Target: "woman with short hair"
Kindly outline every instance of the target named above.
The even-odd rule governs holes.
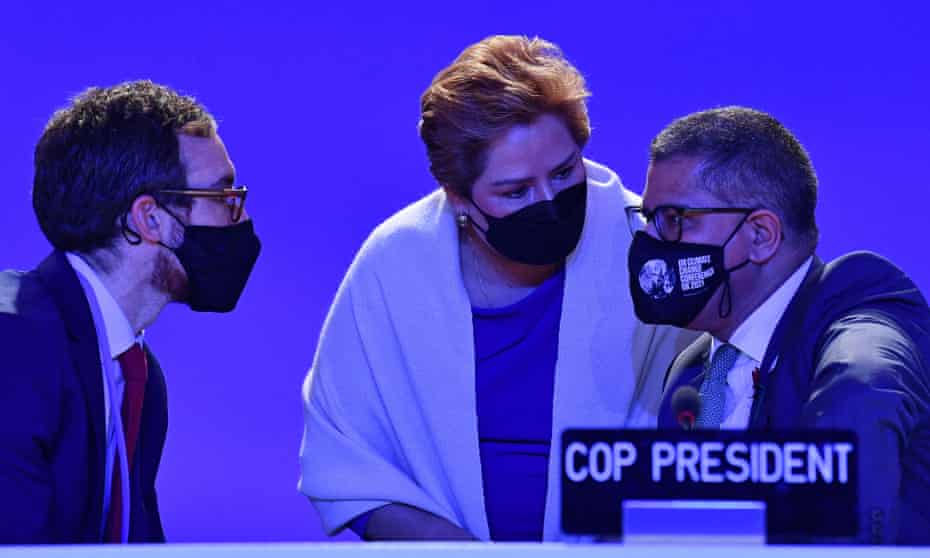
[[[623,207],[639,203],[610,169],[582,158],[590,133],[584,79],[555,45],[538,38],[494,36],[471,46],[437,76],[422,97],[420,132],[439,189],[389,218],[370,235],[347,272],[328,315],[304,389],[306,426],[301,452],[301,489],[316,506],[329,533],[348,526],[367,539],[553,540],[560,537],[558,441],[565,427],[653,427],[664,373],[676,351],[690,337],[675,330],[641,325],[634,317],[626,285],[627,248],[631,239]]]

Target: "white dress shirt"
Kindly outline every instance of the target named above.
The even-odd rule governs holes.
[[[808,257],[794,273],[737,327],[729,341],[740,353],[732,369],[728,372],[724,418],[719,428],[733,430],[748,428],[753,398],[754,387],[752,374],[760,365],[775,329],[782,316],[799,288],[812,263],[812,257]],[[723,342],[712,337],[710,360]]]
[[[113,296],[102,282],[95,271],[77,254],[69,252],[65,256],[78,276],[91,310],[99,346],[105,410],[106,461],[101,532],[105,527],[109,512],[113,468],[118,458],[122,461],[121,466],[126,470],[125,438],[122,430],[121,408],[125,383],[118,358],[136,342],[142,343],[142,333],[136,336],[127,317]],[[122,539],[125,543],[128,536],[129,486],[127,474],[122,474],[122,496],[123,506]]]

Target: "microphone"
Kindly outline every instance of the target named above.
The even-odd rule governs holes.
[[[685,430],[690,431],[694,429],[695,422],[701,407],[701,401],[697,390],[690,386],[682,386],[675,391],[671,400],[671,406],[675,417],[680,426]]]

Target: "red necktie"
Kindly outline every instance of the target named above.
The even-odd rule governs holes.
[[[140,344],[135,342],[132,347],[118,357],[125,384],[121,412],[123,427],[126,439],[128,470],[132,471],[133,459],[140,428],[145,386],[147,378],[147,364],[145,354]],[[121,472],[118,456],[116,457],[112,478],[110,506],[106,534],[106,542],[120,542],[121,536],[122,506],[121,481]]]

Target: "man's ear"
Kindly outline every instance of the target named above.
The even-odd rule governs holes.
[[[150,243],[167,242],[171,227],[164,221],[165,213],[159,210],[159,206],[152,196],[142,194],[133,202],[128,213],[127,225],[142,241]]]
[[[765,209],[761,209],[753,212],[747,219],[745,226],[750,236],[750,248],[749,259],[754,263],[760,264],[768,262],[775,256],[783,242],[783,228],[780,218],[772,211]]]

